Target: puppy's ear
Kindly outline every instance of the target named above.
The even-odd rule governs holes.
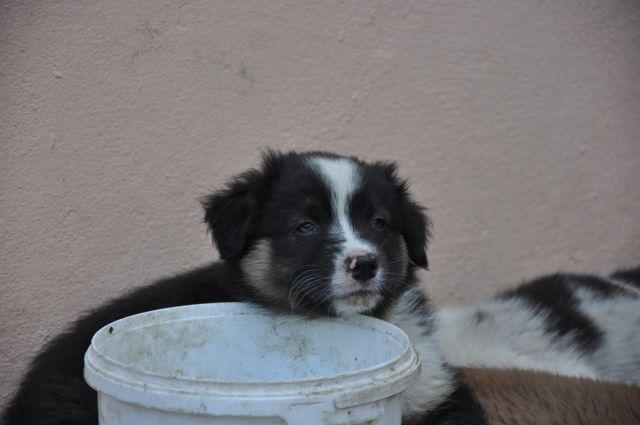
[[[221,258],[225,260],[237,258],[244,254],[257,228],[257,216],[260,209],[261,201],[264,197],[275,166],[281,156],[278,152],[269,151],[263,155],[263,165],[260,170],[252,169],[233,178],[226,188],[202,199],[201,202],[205,211],[205,220],[211,232],[213,241],[219,251]]]
[[[431,235],[431,222],[424,212],[424,208],[420,206],[411,200],[406,196],[403,208],[404,225],[403,236],[406,243],[409,256],[412,262],[417,266],[428,269],[428,261],[426,251],[429,238]]]
[[[431,235],[431,222],[424,212],[425,208],[413,201],[409,192],[409,185],[407,181],[397,176],[397,166],[391,162],[381,162],[376,164],[395,189],[397,199],[401,207],[401,212],[403,220],[403,227],[402,234],[406,244],[410,260],[416,266],[428,269],[428,261],[426,252],[429,239]]]

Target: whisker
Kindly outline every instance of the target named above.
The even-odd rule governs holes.
[[[315,264],[304,264],[294,268],[290,273],[290,279],[291,279],[294,273],[299,270],[305,268],[313,267],[320,268],[320,266]]]
[[[293,301],[295,304],[300,298],[303,302],[302,307],[306,308],[309,303],[313,303],[316,304],[311,310],[307,309],[308,312],[313,312],[317,307],[316,301],[325,297],[329,290],[325,285],[329,282],[329,278],[325,276],[317,276],[305,282],[298,289],[295,294]],[[308,289],[316,288],[315,293],[309,293]],[[292,308],[296,305],[292,304]]]
[[[384,244],[388,241],[391,235],[392,234],[390,234],[385,237],[385,239],[376,247],[380,250]]]
[[[405,259],[399,259],[394,261],[388,262],[386,262],[385,265],[391,265],[403,262],[407,262],[406,261]]]
[[[311,299],[311,302],[313,302],[313,307],[308,311],[312,312],[315,312],[319,306],[318,300],[326,298],[327,294],[330,294],[330,291],[326,290],[322,290],[317,293],[316,296]],[[306,305],[305,306],[309,303],[308,302],[304,304]]]
[[[290,291],[289,302],[292,309],[296,306],[299,295],[303,294],[309,288],[316,285],[318,282],[327,277],[315,273],[309,275],[303,279],[298,280],[296,281],[300,283],[292,284]]]

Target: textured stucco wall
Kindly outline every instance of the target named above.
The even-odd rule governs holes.
[[[198,199],[232,175],[256,163],[261,148],[332,150],[364,157],[397,159],[420,201],[430,208],[436,234],[430,253],[432,272],[423,274],[429,291],[438,302],[475,300],[522,279],[558,269],[598,271],[640,262],[640,3],[634,0],[496,1],[232,1],[121,2],[5,1],[0,6],[0,225],[2,234],[0,260],[0,394],[4,403],[34,351],[86,308],[156,277],[207,262],[216,256],[202,225]]]

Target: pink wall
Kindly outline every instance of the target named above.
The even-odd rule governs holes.
[[[0,224],[2,231],[0,258],[0,394],[5,401],[34,352],[83,310],[151,279],[206,262],[216,257],[201,222],[198,199],[234,174],[256,164],[260,148],[333,150],[373,159],[396,159],[403,175],[412,178],[414,194],[431,212],[436,228],[430,254],[432,271],[424,275],[428,290],[436,301],[472,301],[527,277],[558,270],[603,271],[640,262],[640,4],[636,1],[387,1],[231,1],[134,2],[125,0],[92,2],[54,1],[5,1],[0,8]]]

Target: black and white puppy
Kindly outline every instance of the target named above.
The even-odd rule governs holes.
[[[470,422],[483,417],[467,392],[459,388],[454,371],[445,365],[432,337],[434,330],[430,307],[418,288],[414,273],[416,267],[427,268],[426,246],[429,233],[429,223],[421,208],[409,196],[406,182],[398,177],[394,164],[381,162],[368,164],[357,159],[325,153],[271,153],[265,155],[261,168],[240,174],[223,190],[204,200],[205,217],[223,261],[192,272],[157,282],[100,307],[81,318],[65,332],[52,340],[35,359],[3,418],[4,425],[97,424],[96,394],[83,381],[83,355],[95,330],[114,320],[148,310],[188,304],[231,301],[249,301],[278,313],[312,316],[339,316],[365,314],[387,319],[403,327],[421,353],[424,364],[422,378],[407,394],[406,414],[433,409],[454,399],[470,407],[463,409]],[[439,415],[461,416],[449,408],[440,410]]]

